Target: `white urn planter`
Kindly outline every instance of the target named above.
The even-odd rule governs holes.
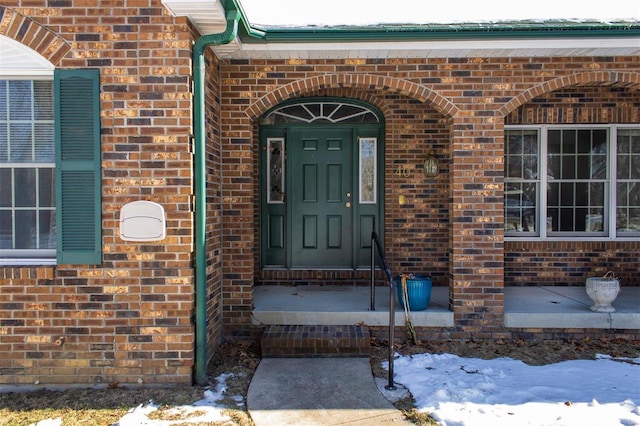
[[[620,290],[620,284],[618,279],[614,276],[613,272],[610,271],[602,277],[590,277],[586,279],[586,290],[587,294],[594,303],[589,309],[595,312],[608,313],[616,312],[616,309],[611,305],[618,295]]]

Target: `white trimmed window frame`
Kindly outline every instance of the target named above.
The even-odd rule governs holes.
[[[5,36],[0,35],[0,80],[29,80],[33,81],[42,80],[53,82],[54,66],[46,59],[30,48]],[[56,249],[0,249],[0,266],[56,265]],[[55,169],[55,162],[49,163],[34,162],[25,163],[16,163],[4,162],[0,167],[14,169],[26,167],[37,168],[48,168]],[[36,206],[36,214],[40,209]],[[55,201],[53,209],[55,213]]]
[[[623,129],[629,129],[640,130],[640,125],[636,124],[551,124],[547,125],[505,125],[505,161],[506,159],[506,148],[508,141],[506,137],[506,131],[513,130],[536,130],[538,134],[538,169],[539,175],[536,202],[535,233],[512,233],[505,231],[505,241],[538,241],[542,240],[559,241],[640,241],[640,232],[627,235],[617,233],[616,213],[617,207],[616,191],[617,177],[617,152],[618,130]],[[555,235],[547,232],[546,216],[547,208],[547,191],[542,189],[547,187],[548,181],[548,130],[575,130],[602,129],[607,130],[608,137],[607,144],[607,171],[605,187],[605,221],[604,228],[605,235],[591,235],[587,232],[563,233],[563,235]],[[510,179],[505,176],[505,189]]]

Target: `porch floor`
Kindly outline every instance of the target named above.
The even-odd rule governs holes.
[[[269,325],[346,325],[362,323],[372,326],[387,326],[388,322],[389,287],[376,287],[376,311],[369,310],[370,296],[369,287],[304,285],[300,286],[254,286],[254,308],[252,314],[254,324]],[[541,286],[537,287],[505,287],[505,305],[504,326],[510,328],[557,328],[640,329],[640,287],[623,287],[613,306],[618,310],[612,314],[590,312],[591,303],[583,286],[569,287],[558,287]],[[430,304],[426,310],[410,312],[413,326],[428,327],[454,327],[454,317],[448,306],[449,289],[445,287],[433,287]],[[404,311],[396,301],[395,322],[399,325],[404,324]]]

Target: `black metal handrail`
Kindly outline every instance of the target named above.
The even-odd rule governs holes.
[[[375,250],[376,248],[382,265],[382,267],[389,282],[390,293],[389,298],[389,342],[388,363],[389,365],[388,384],[384,387],[389,390],[396,390],[393,379],[394,373],[393,357],[394,353],[394,339],[395,317],[395,307],[394,282],[392,274],[388,266],[381,243],[376,232],[372,230],[371,238],[372,242],[371,247],[371,283],[370,281],[371,301],[370,310],[375,310]]]

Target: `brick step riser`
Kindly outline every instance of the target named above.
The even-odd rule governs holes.
[[[332,357],[368,357],[370,349],[370,335],[366,326],[288,326],[270,326],[265,329],[261,338],[262,356],[266,358],[307,357],[313,358]]]

